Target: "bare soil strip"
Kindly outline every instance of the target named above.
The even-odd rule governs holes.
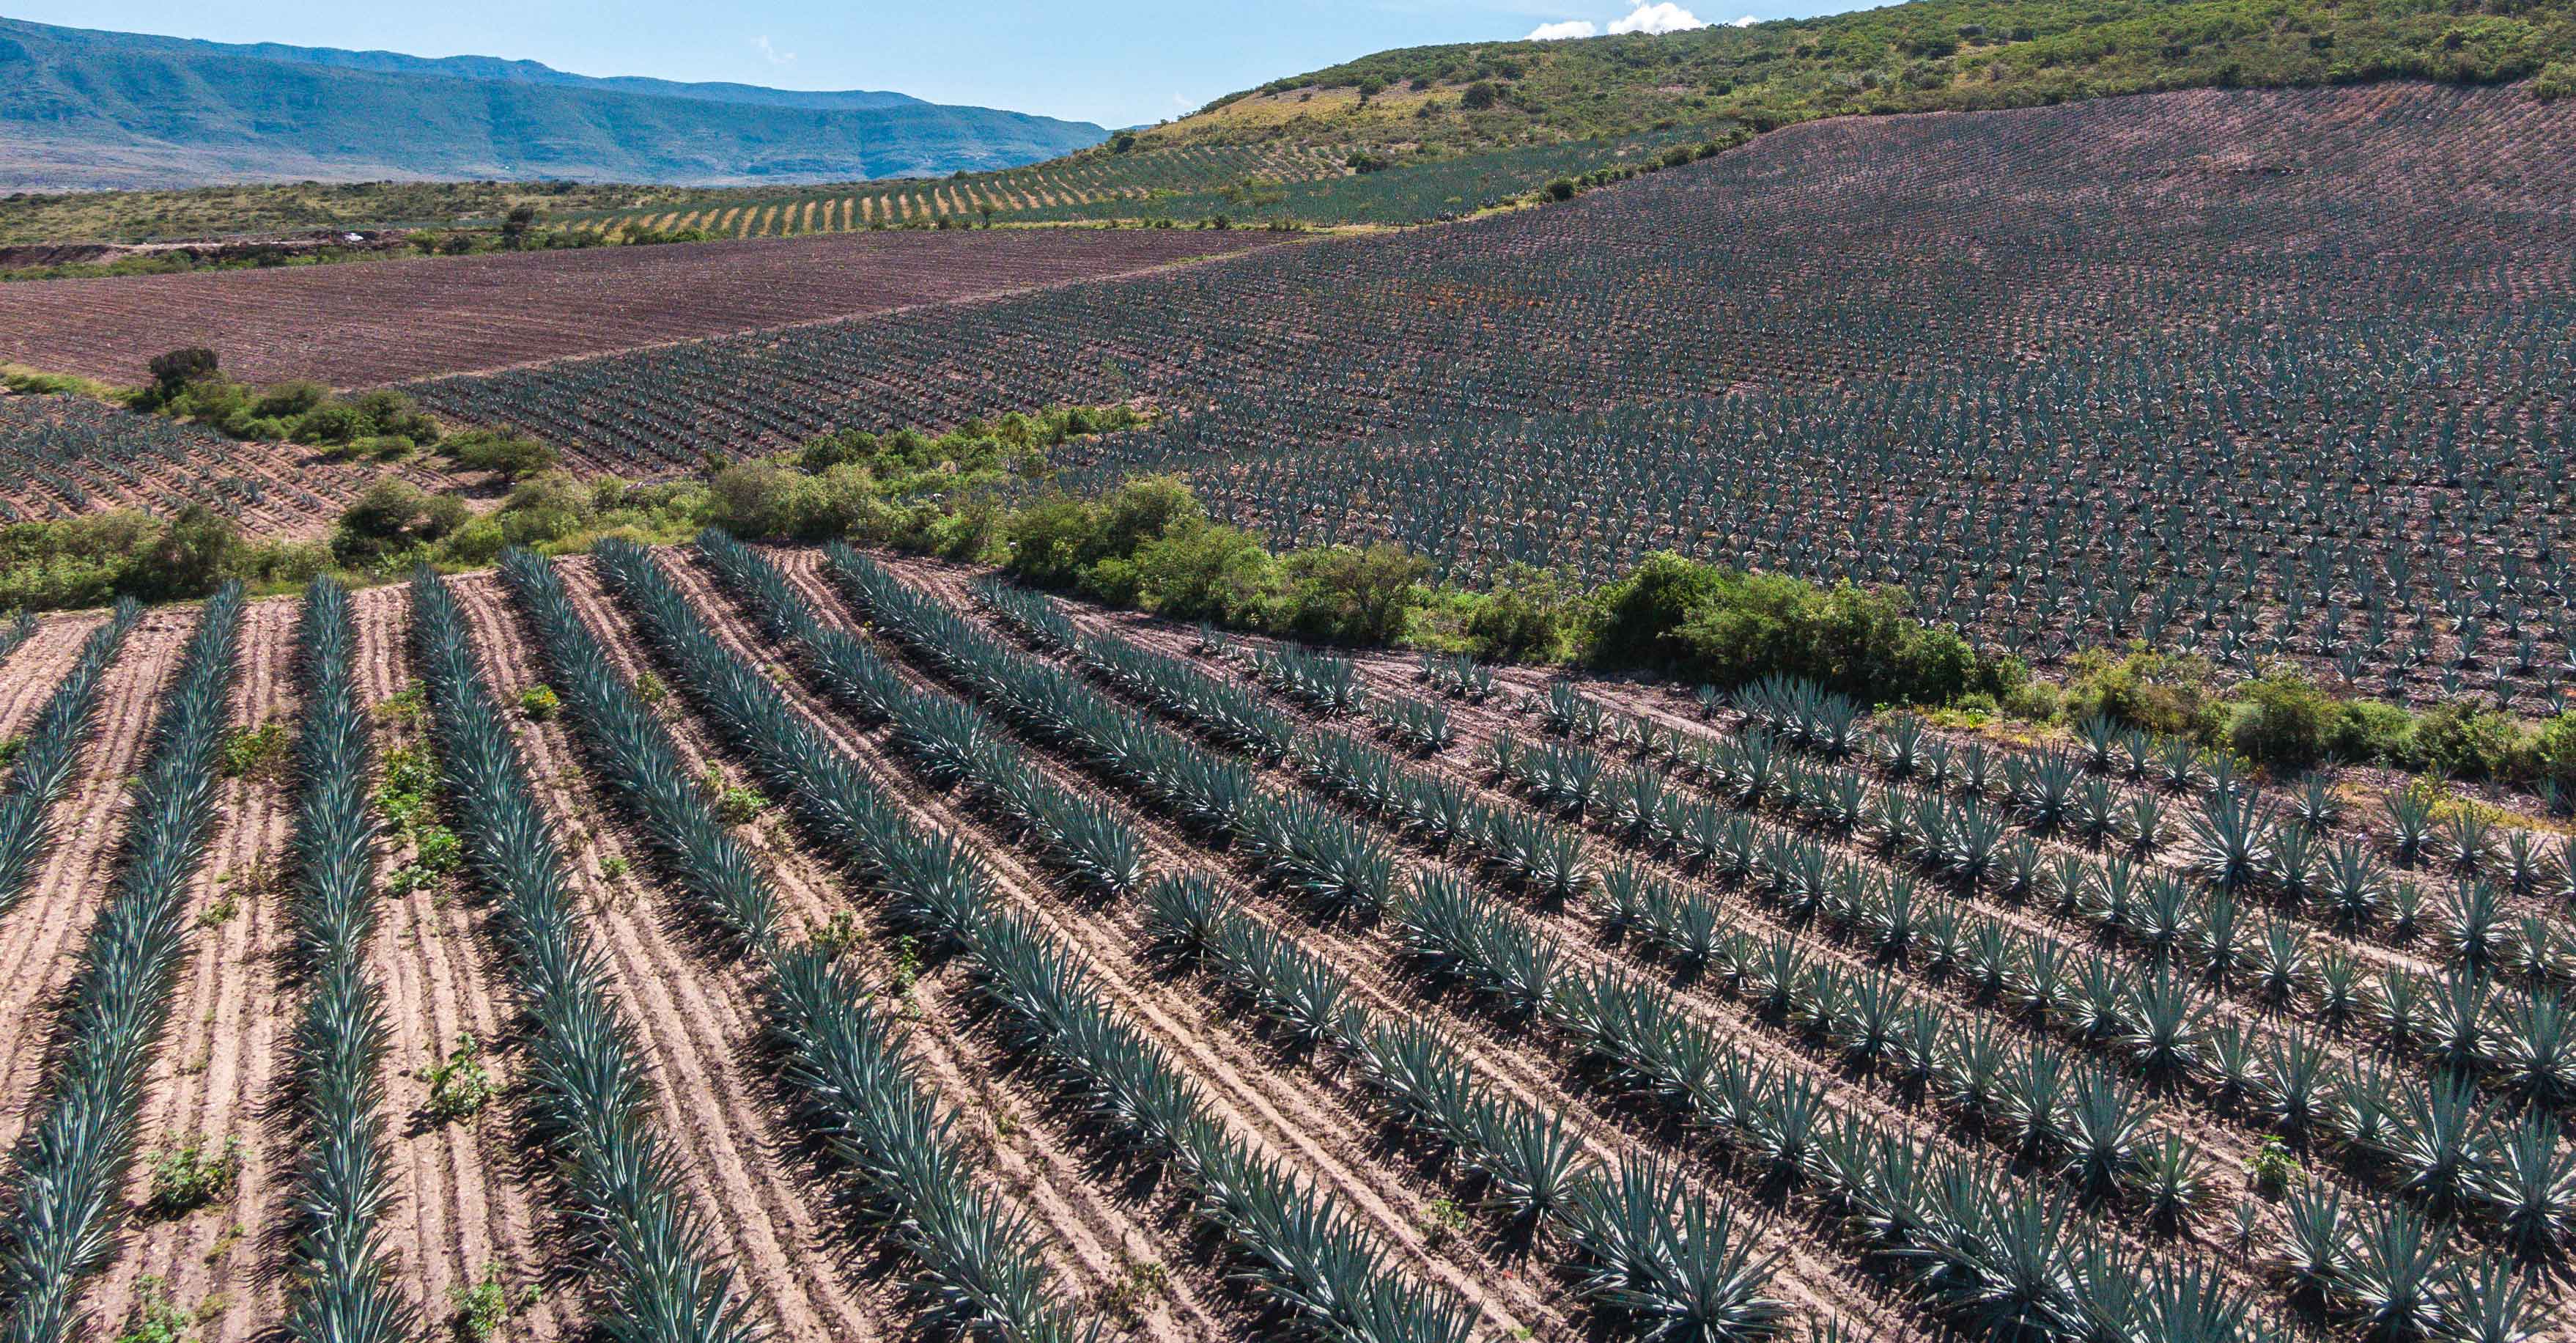
[[[98,913],[114,871],[129,796],[126,785],[142,763],[162,689],[175,670],[197,617],[193,609],[171,609],[143,615],[102,677],[94,736],[83,748],[74,783],[52,811],[54,846],[23,900],[0,921],[0,981],[7,985],[0,1003],[0,1149],[17,1143],[42,1095],[39,1083],[83,942]]]
[[[1633,1153],[1680,1159],[1685,1169],[1717,1158],[1699,1135],[1682,1132],[1656,1114],[1604,1105],[1570,1085],[1572,1061],[1524,1032],[1509,1031],[1437,990],[1403,965],[1403,953],[1385,931],[1319,926],[1292,900],[1257,886],[1230,879],[1224,883],[1240,906],[1273,929],[1333,963],[1369,1007],[1391,1018],[1413,1016],[1442,1029],[1489,1084],[1533,1107],[1558,1115],[1582,1135],[1594,1158],[1610,1163]],[[1920,1331],[1926,1324],[1877,1283],[1822,1248],[1830,1228],[1809,1209],[1776,1210],[1701,1173],[1692,1181],[1724,1195],[1753,1218],[1765,1251],[1784,1256],[1773,1290],[1817,1319],[1837,1318],[1896,1337]],[[1230,863],[1180,827],[1120,801],[1117,805],[1146,840],[1157,870],[1226,873]],[[808,603],[845,626],[857,628],[855,617],[807,554],[773,553]],[[1356,1133],[1379,1129],[1348,1078],[1328,1078],[1328,1089]],[[1033,748],[1029,758],[1061,786],[1078,793],[1099,794],[1098,783]],[[1483,1248],[1500,1258],[1505,1275],[1547,1284],[1547,1265],[1514,1258],[1489,1241]],[[1102,913],[1141,952],[1149,937],[1132,907]],[[1381,1133],[1373,1152],[1403,1166],[1420,1158]],[[890,648],[882,648],[887,661],[917,686],[937,685]],[[1195,981],[1206,1011],[1220,1016],[1240,1010]]]
[[[516,1062],[505,1034],[521,1007],[491,969],[491,943],[482,928],[491,915],[433,883],[400,895],[387,891],[368,969],[382,987],[389,1031],[385,1084],[393,1198],[387,1210],[384,1242],[396,1264],[395,1283],[423,1307],[425,1321],[435,1326],[453,1315],[453,1295],[496,1271],[514,1299],[509,1332],[533,1343],[579,1332],[584,1318],[575,1294],[559,1289],[574,1270],[558,1236],[549,1236],[531,1174],[500,1105],[473,1120],[440,1122],[430,1116],[427,1071],[470,1032],[486,1046],[485,1061],[505,1085]],[[418,719],[384,712],[384,706],[408,685],[408,590],[394,585],[351,594],[359,636],[357,675],[369,703],[378,709],[377,755],[424,740]],[[413,854],[388,842],[379,870],[390,873]]]
[[[1030,1213],[1047,1234],[1039,1245],[1071,1295],[1115,1315],[1133,1315],[1137,1337],[1158,1340],[1210,1339],[1226,1334],[1222,1303],[1205,1302],[1187,1281],[1175,1280],[1165,1292],[1142,1292],[1140,1285],[1194,1257],[1172,1208],[1149,1208],[1081,1177],[1081,1150],[1029,1083],[996,1065],[994,1045],[980,1032],[944,969],[915,983],[909,1047],[964,1137],[984,1147],[994,1186]],[[791,829],[774,820],[739,828],[737,834],[758,856],[781,903],[782,927],[823,931],[852,913],[842,880],[826,862],[803,847]],[[633,682],[654,670],[640,640],[601,587],[589,561],[582,557],[557,564],[568,595],[621,674]],[[698,774],[735,764],[718,749],[694,715],[673,709],[663,718],[686,765]],[[886,939],[859,938],[842,954],[875,984],[884,984],[899,971]]]
[[[48,701],[84,643],[102,619],[92,613],[49,618],[0,665],[0,729],[0,741],[18,736]]]
[[[988,825],[949,798],[932,795],[898,767],[874,735],[859,733],[799,686],[791,692],[922,825],[980,839],[979,849],[996,879],[996,891],[1079,954],[1106,997],[1204,1087],[1211,1103],[1229,1124],[1333,1198],[1346,1214],[1381,1238],[1396,1262],[1454,1294],[1503,1330],[1570,1327],[1558,1304],[1523,1281],[1498,1281],[1498,1270],[1455,1243],[1437,1244],[1430,1204],[1438,1195],[1392,1178],[1353,1136],[1348,1119],[1336,1118],[1305,1079],[1283,1076],[1229,1026],[1210,1020],[1162,984],[1168,973],[1142,963],[1127,943],[1090,920],[1073,918],[1042,873],[1020,859]],[[757,636],[700,572],[673,553],[665,564],[729,645],[756,662],[765,659]],[[786,649],[770,649],[765,660],[785,663]]]
[[[257,1334],[282,1315],[283,1279],[269,1269],[285,1217],[294,1154],[290,1121],[277,1110],[288,1070],[295,1009],[284,960],[290,940],[281,881],[293,816],[282,755],[275,769],[221,782],[220,828],[191,887],[186,908],[188,946],[168,1028],[145,1084],[137,1164],[128,1186],[127,1248],[90,1291],[89,1306],[102,1325],[120,1327],[151,1294],[193,1314],[203,1343],[234,1343]],[[293,714],[295,693],[291,659],[299,601],[284,597],[252,603],[244,610],[231,726],[238,731]],[[153,1207],[155,1161],[200,1140],[210,1161],[235,1155],[239,1167],[230,1189],[200,1208],[163,1214]]]

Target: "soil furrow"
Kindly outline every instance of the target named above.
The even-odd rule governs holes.
[[[815,721],[825,725],[906,810],[927,826],[984,839],[981,850],[1000,893],[1078,953],[1107,999],[1168,1051],[1174,1063],[1199,1080],[1222,1115],[1335,1198],[1359,1224],[1372,1228],[1399,1261],[1476,1308],[1499,1328],[1566,1326],[1557,1310],[1524,1282],[1496,1283],[1492,1267],[1431,1246],[1429,1196],[1404,1187],[1357,1149],[1347,1132],[1319,1107],[1311,1087],[1278,1076],[1236,1037],[1147,986],[1166,976],[1142,964],[1121,944],[1087,921],[1066,917],[1047,880],[1000,841],[991,827],[950,798],[928,794],[909,774],[898,770],[875,734],[853,733],[837,713],[799,685],[790,691]],[[734,650],[760,662],[758,638],[736,610],[683,554],[666,554],[665,567]],[[785,663],[788,652],[779,648],[769,660]]]
[[[19,735],[50,698],[100,619],[92,614],[49,618],[0,664],[0,741]]]
[[[280,1225],[285,1212],[287,1164],[294,1159],[288,1127],[268,1116],[287,1070],[292,1008],[281,961],[288,940],[277,877],[285,858],[292,806],[281,785],[282,767],[221,781],[220,830],[209,847],[184,907],[189,929],[169,1027],[146,1080],[137,1163],[126,1190],[129,1212],[126,1250],[91,1291],[90,1307],[102,1322],[123,1322],[154,1293],[194,1315],[205,1343],[234,1343],[259,1331],[280,1314],[280,1278],[267,1271],[262,1237]],[[231,727],[241,731],[293,712],[291,654],[298,603],[286,597],[248,604],[242,615],[240,675],[234,693]],[[228,1186],[198,1208],[157,1208],[154,1164],[194,1144],[204,1159],[237,1166]]]
[[[407,889],[387,886],[367,968],[381,989],[389,1031],[384,1077],[391,1198],[386,1212],[384,1242],[396,1266],[394,1281],[433,1324],[454,1313],[454,1295],[496,1272],[514,1299],[509,1331],[533,1343],[579,1332],[585,1315],[571,1293],[555,1290],[577,1270],[562,1238],[548,1233],[530,1164],[512,1140],[510,1119],[492,1110],[467,1120],[441,1120],[431,1114],[428,1071],[469,1035],[484,1046],[484,1061],[506,1086],[512,1061],[505,1034],[522,1009],[505,982],[494,975],[483,925],[492,915],[458,898],[447,885],[433,882]],[[389,751],[425,745],[417,702],[397,699],[408,686],[408,589],[391,585],[352,594],[352,613],[358,628],[357,678],[378,718],[376,754],[380,769]],[[417,855],[388,838],[378,870],[389,875]]]
[[[1070,1174],[1081,1165],[1069,1138],[1019,1120],[1045,1108],[1024,1083],[980,1061],[989,1046],[970,1037],[967,1009],[935,977],[918,982],[913,995],[918,1008],[907,1044],[965,1137],[982,1144],[993,1163],[992,1181],[1050,1233],[1040,1246],[1071,1292],[1093,1301],[1134,1294],[1138,1265],[1184,1261],[1190,1247],[1123,1201]],[[841,878],[781,824],[756,824],[736,831],[758,857],[779,900],[783,927],[819,932],[850,913]],[[642,643],[602,588],[587,557],[559,561],[556,568],[571,601],[618,670],[632,682],[653,671]],[[1221,1337],[1221,1317],[1193,1290],[1161,1292],[1150,1305],[1135,1302],[1139,1336],[1156,1340]],[[663,718],[686,767],[699,774],[729,764],[693,715],[675,708]],[[877,984],[897,973],[895,959],[881,941],[857,937],[841,953]]]
[[[21,901],[0,920],[0,977],[9,987],[0,1006],[0,1150],[17,1143],[43,1095],[39,1082],[53,1047],[55,1026],[85,938],[109,890],[125,825],[129,783],[144,759],[162,688],[174,673],[196,620],[194,609],[170,609],[142,615],[102,677],[94,733],[81,750],[72,785],[51,809],[52,848]]]
[[[559,715],[521,725],[519,738],[536,791],[546,804],[582,895],[593,942],[609,965],[622,1016],[635,1033],[654,1085],[657,1125],[668,1141],[680,1190],[708,1235],[709,1259],[734,1267],[759,1316],[789,1340],[898,1336],[904,1321],[892,1290],[852,1291],[837,1273],[828,1217],[807,1198],[805,1173],[781,1158],[785,1148],[759,1099],[766,1089],[751,1064],[758,1024],[739,975],[704,973],[704,957],[680,946],[655,907],[669,903],[650,876],[647,848],[614,823],[611,802],[583,775],[586,767]],[[452,579],[496,700],[507,706],[544,679],[538,655],[496,574]]]

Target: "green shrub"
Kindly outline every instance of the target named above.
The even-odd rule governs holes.
[[[2477,708],[2463,701],[2443,703],[2417,717],[2414,727],[2415,754],[2427,768],[2455,778],[2474,780],[2515,778],[2527,760],[2520,730],[2510,717]]]
[[[1284,591],[1272,601],[1267,628],[1303,639],[1370,644],[1392,642],[1407,631],[1412,611],[1423,599],[1421,584],[1430,569],[1426,560],[1390,543],[1378,543],[1362,549],[1341,546],[1293,552],[1279,561]]]
[[[2213,688],[2214,670],[2205,659],[2136,647],[2123,657],[2093,649],[2077,655],[2062,707],[2067,719],[2078,722],[2093,716],[2159,734],[2187,736],[2200,741],[2214,741],[2222,724],[2220,702]]]
[[[2531,767],[2538,777],[2556,782],[2563,788],[2576,788],[2576,712],[2564,712],[2549,720],[2540,727],[2530,746]]]
[[[2246,682],[2236,688],[2237,702],[2231,710],[2227,731],[2227,743],[2238,756],[2279,771],[2298,771],[2315,764],[2324,755],[2340,707],[2325,691],[2293,672],[2284,671]]]
[[[1515,561],[1496,577],[1489,593],[1475,602],[1465,624],[1465,632],[1476,654],[1494,660],[1554,660],[1569,653],[1577,601],[1561,574]]]
[[[227,575],[240,547],[238,531],[233,521],[201,505],[191,504],[159,531],[158,537],[140,551],[125,590],[145,600],[174,600],[210,595]]]
[[[550,447],[532,438],[509,431],[476,430],[449,436],[440,443],[440,450],[466,469],[494,471],[513,481],[525,479],[551,469],[559,462],[558,454]]]
[[[436,496],[392,475],[380,479],[346,509],[334,529],[331,545],[334,556],[343,564],[366,567],[442,537],[461,523],[466,508],[452,496]],[[435,502],[441,497],[453,501],[445,505]]]
[[[2063,695],[2057,687],[2045,681],[2027,677],[2026,672],[2024,677],[1997,701],[1997,710],[2004,715],[2025,722],[2044,723],[2056,720],[2061,714]]]
[[[296,443],[348,445],[367,435],[370,427],[358,409],[344,403],[332,403],[317,406],[293,418],[287,437]]]
[[[521,693],[518,703],[523,716],[533,721],[544,721],[553,717],[560,707],[559,696],[548,685],[538,684],[529,687]]]
[[[1280,584],[1280,572],[1259,538],[1240,527],[1209,523],[1176,536],[1161,536],[1137,548],[1133,569],[1147,605],[1178,621],[1211,621],[1215,624],[1238,624],[1260,618],[1262,603]]]
[[[2341,703],[2328,727],[2324,751],[2335,759],[2359,763],[2380,763],[2398,767],[2411,767],[2419,762],[2414,735],[2415,718],[2400,706],[2373,700],[2352,700]]]
[[[1723,586],[1723,571],[1670,552],[1655,552],[1597,595],[1599,615],[1591,646],[1595,659],[1609,666],[1668,665],[1682,663],[1692,652],[1677,636],[1690,612],[1716,599]]]

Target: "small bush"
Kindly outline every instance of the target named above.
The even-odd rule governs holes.
[[[2511,718],[2457,701],[2443,704],[2417,717],[2414,730],[2415,752],[2425,767],[2451,777],[2472,780],[2513,778],[2525,760],[2520,732]]]
[[[2096,649],[2077,656],[2062,710],[2072,722],[2094,716],[2159,734],[2187,736],[2200,741],[2214,741],[2221,723],[2219,701],[2213,689],[2214,670],[2205,659],[2140,648],[2118,657]]]
[[[536,684],[521,692],[518,703],[523,716],[533,721],[544,721],[553,717],[560,707],[559,697],[548,684]]]
[[[511,432],[479,430],[450,436],[441,445],[441,450],[466,469],[494,471],[514,481],[536,476],[555,467],[559,460],[558,454],[549,446],[532,438]]]
[[[2352,700],[2341,703],[2329,725],[2325,745],[2326,753],[2336,759],[2357,763],[2377,763],[2403,767],[2414,765],[2417,759],[2414,734],[2415,718],[2400,706],[2374,700]]]
[[[272,773],[284,764],[289,735],[280,721],[273,717],[254,728],[236,729],[227,734],[222,745],[219,770],[223,777],[236,779]]]
[[[148,365],[156,390],[165,397],[175,395],[194,383],[215,377],[219,372],[219,357],[214,350],[202,347],[187,347],[166,352],[151,359]]]
[[[2231,712],[2227,734],[2229,748],[2246,759],[2279,771],[2297,771],[2313,765],[2326,753],[2329,735],[2338,715],[2338,705],[2326,692],[2293,672],[2281,672],[2241,684],[2236,691],[2239,701]]]
[[[1466,622],[1465,630],[1475,653],[1492,660],[1551,660],[1565,655],[1569,650],[1576,607],[1575,595],[1559,574],[1515,561],[1497,576],[1490,593],[1474,606]]]
[[[2576,710],[2559,714],[2541,726],[2530,746],[2531,768],[2540,779],[2557,783],[2562,789],[2576,787]]]
[[[497,1083],[481,1061],[479,1039],[471,1033],[463,1033],[456,1048],[444,1060],[428,1068],[423,1075],[431,1090],[426,1108],[431,1116],[443,1121],[469,1119],[480,1113],[497,1096]]]
[[[226,1196],[236,1185],[242,1162],[240,1140],[229,1137],[217,1144],[200,1134],[180,1148],[163,1152],[155,1162],[151,1179],[150,1205],[156,1216],[177,1217]]]

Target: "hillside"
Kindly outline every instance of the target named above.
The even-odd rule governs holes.
[[[237,185],[188,190],[15,196],[0,202],[0,243],[181,237],[218,233],[492,220],[519,203],[601,230],[733,213],[739,229],[770,215],[844,227],[979,214],[986,204],[1011,220],[1285,218],[1314,223],[1395,222],[1466,212],[1556,178],[1638,163],[1740,126],[1770,128],[1820,116],[2043,105],[2121,93],[2227,86],[2311,86],[2407,77],[2478,83],[2525,79],[2542,99],[2576,92],[2576,16],[2515,0],[2453,5],[2414,0],[2363,0],[2329,7],[2314,0],[2111,0],[2079,10],[2038,0],[1919,0],[1860,13],[1660,35],[1394,49],[1222,98],[1189,117],[1053,157],[1036,145],[967,166],[1005,175],[967,185],[967,206],[898,184],[855,187],[862,177],[919,173],[871,150],[858,171],[793,171],[781,162],[733,187],[527,180],[532,170],[480,170],[521,181]],[[346,78],[444,78],[508,96],[650,96],[654,104],[725,102],[728,115],[778,99],[829,100],[846,116],[957,112],[919,105],[852,111],[850,100],[902,99],[882,93],[797,94],[739,86],[589,79],[522,62],[131,39],[153,61],[214,49]],[[1397,171],[1354,182],[1340,166],[1358,148]],[[855,209],[871,194],[885,210]]]
[[[2544,94],[2576,94],[2576,8],[2517,0],[2344,0],[2109,0],[2078,6],[2055,0],[1915,0],[1859,13],[1667,34],[1448,45],[1392,50],[1221,98],[1194,114],[1142,133],[1145,144],[1237,144],[1275,140],[1474,149],[1634,132],[1664,122],[1736,119],[1762,129],[1823,115],[2037,106],[2114,94],[2229,86],[2308,86],[2407,77],[2482,84],[2539,76]]]
[[[0,19],[0,181],[22,190],[185,186],[227,181],[469,178],[691,183],[808,182],[1002,168],[1066,153],[1105,138],[1096,126],[991,109],[941,106],[876,92],[802,94],[738,86],[588,79],[521,62],[416,59],[389,54],[236,46],[70,29]]]

